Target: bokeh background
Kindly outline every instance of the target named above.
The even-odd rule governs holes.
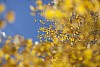
[[[41,25],[39,21],[39,19],[45,19],[43,17],[39,16],[38,12],[36,15],[37,16],[32,16],[30,15],[31,11],[29,7],[31,5],[36,6],[35,1],[37,0],[0,0],[0,4],[1,3],[5,4],[6,8],[5,12],[4,13],[0,15],[0,19],[3,19],[5,15],[9,10],[13,10],[14,11],[16,16],[15,20],[13,24],[7,24],[7,25],[2,31],[6,33],[6,35],[14,36],[15,35],[19,34],[23,36],[27,39],[28,38],[32,38],[33,40],[33,42],[38,41],[40,40],[37,38],[38,33],[38,29],[39,29]],[[51,1],[52,0],[43,0],[43,3],[47,4],[47,3]],[[34,19],[37,19],[36,23],[35,21],[34,23]]]

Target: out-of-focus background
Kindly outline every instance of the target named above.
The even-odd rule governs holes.
[[[34,42],[35,41],[39,41],[39,39],[37,37],[38,33],[38,29],[39,29],[41,25],[39,21],[37,20],[41,19],[45,19],[44,18],[39,16],[37,12],[36,16],[31,16],[30,14],[31,12],[29,6],[31,5],[36,6],[35,1],[37,0],[0,0],[0,4],[1,3],[5,4],[6,8],[6,9],[4,13],[0,15],[0,19],[3,19],[4,18],[6,13],[11,10],[13,10],[15,13],[15,20],[13,24],[7,24],[7,25],[2,31],[6,33],[6,35],[14,36],[15,35],[19,34],[25,37],[26,38],[32,38]],[[43,4],[44,3],[46,4],[50,1],[52,0],[43,0]],[[34,19],[37,19],[36,23],[35,21],[34,23]]]

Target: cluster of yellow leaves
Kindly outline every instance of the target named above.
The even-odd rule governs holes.
[[[69,17],[73,14],[71,13],[76,13],[80,15],[90,14],[88,13],[91,11],[96,12],[100,11],[100,1],[98,0],[90,0],[92,1],[87,0],[83,1],[84,0],[53,0],[56,1],[57,3],[54,2],[54,5],[52,6],[48,6],[48,4],[44,10],[43,15],[43,16],[47,18],[48,19],[52,19],[57,18],[57,20],[59,16],[61,18],[65,17]],[[59,14],[57,15],[55,16],[57,17],[52,17],[56,15],[55,14]],[[57,12],[54,11],[57,10]]]
[[[76,42],[78,43],[72,46],[71,47],[70,43],[64,42],[60,42],[57,44],[56,44],[53,42],[48,42],[40,43],[37,45],[34,44],[31,39],[26,40],[21,36],[18,35],[13,38],[11,37],[7,37],[9,38],[5,41],[5,45],[1,48],[0,49],[0,66],[3,67],[60,67],[58,66],[63,67],[82,67],[80,66],[87,67],[99,67],[100,65],[100,45],[98,44],[91,45],[91,47],[90,48],[86,48],[88,47],[86,46],[81,42]]]
[[[15,19],[15,13],[13,11],[9,11],[9,13],[8,11],[4,19],[0,19],[0,29],[4,28],[6,24],[6,22],[11,23],[13,23]],[[4,14],[3,13],[5,10],[5,5],[2,3],[0,3],[0,14]]]
[[[99,9],[100,5],[100,1],[98,0],[84,0],[86,1],[80,0],[54,0],[54,5],[48,5],[48,4],[43,7],[46,9],[42,10],[42,16],[46,18],[48,20],[54,24],[55,25],[50,25],[52,26],[52,30],[51,28],[44,27],[39,29],[41,30],[40,31],[47,33],[45,34],[39,35],[40,39],[43,39],[44,40],[45,38],[46,42],[48,38],[52,40],[53,42],[66,41],[66,40],[70,42],[71,43],[77,42],[78,41],[82,41],[80,40],[84,39],[84,42],[90,39],[90,37],[89,39],[90,35],[93,35],[95,39],[95,37],[94,34],[98,32],[99,35],[100,31],[100,7]],[[45,25],[44,23],[43,25]]]
[[[43,12],[43,15],[48,19],[57,18],[57,19],[61,18],[65,16],[65,14],[59,10],[54,9],[50,8],[52,9],[48,9]]]
[[[43,5],[42,0],[37,0],[36,3],[37,4],[36,8],[32,6],[30,6],[30,8],[33,13],[39,10],[42,10],[41,15],[47,19],[48,20],[53,22],[51,22],[52,24],[48,26],[50,27],[45,27],[46,23],[44,23],[41,19],[40,21],[44,26],[40,28],[39,33],[40,31],[45,32],[37,37],[41,40],[41,42],[37,44],[34,44],[31,39],[26,40],[22,37],[18,35],[13,38],[9,36],[5,42],[5,45],[1,48],[0,49],[0,63],[1,67],[100,67],[100,18],[100,1],[98,0],[58,0],[54,0],[54,4],[53,5],[49,4],[47,5]],[[11,17],[12,19],[12,16]]]
[[[51,50],[49,54],[53,57],[53,61],[51,57],[50,61],[47,63],[45,64],[50,65],[50,67],[82,67],[80,66],[87,67],[95,67],[100,66],[100,61],[96,62],[95,63],[97,64],[93,64],[94,62],[93,56],[94,54],[96,58],[96,53],[95,55],[94,51],[96,48],[97,44],[100,45],[100,11],[100,1],[98,0],[64,0],[53,0],[53,5],[50,4],[50,3],[44,6],[44,10],[40,11],[43,13],[41,15],[51,22],[52,24],[47,26],[46,23],[43,24],[43,28],[42,26],[39,30],[39,32],[43,32],[43,34],[41,34],[37,37],[39,38],[41,42],[47,42],[49,41],[53,43],[55,47],[53,47],[49,50]],[[44,58],[44,51],[46,47],[44,49],[44,45],[42,45],[41,48],[40,48],[38,49],[40,52],[37,55],[43,55]],[[100,54],[98,51],[96,51],[99,56]],[[59,49],[59,43],[61,47]],[[69,46],[70,47],[66,47],[68,44]],[[52,50],[53,48],[55,49],[54,51]],[[41,54],[42,49],[43,50],[42,54]],[[67,49],[69,51],[66,53]],[[65,42],[66,44],[67,42],[66,46],[65,47]],[[64,56],[65,62],[63,59]],[[47,51],[46,51],[47,53],[49,52]],[[40,50],[39,49],[41,49],[41,52]],[[50,63],[52,64],[47,64]],[[46,27],[44,26],[46,25]],[[61,48],[62,46],[62,50]]]

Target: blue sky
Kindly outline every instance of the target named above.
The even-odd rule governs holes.
[[[13,35],[19,34],[25,37],[26,38],[32,38],[34,42],[35,41],[38,41],[38,39],[36,38],[38,34],[38,31],[36,31],[40,28],[41,24],[37,21],[38,22],[34,22],[34,18],[39,19],[44,19],[44,18],[39,16],[38,14],[35,16],[31,16],[30,13],[31,12],[29,8],[30,5],[34,5],[35,7],[35,1],[37,0],[0,0],[0,3],[4,3],[6,5],[6,9],[5,13],[10,10],[13,10],[16,14],[16,19],[14,23],[13,24],[9,24],[1,31],[3,31],[8,35],[15,36]],[[51,0],[43,0],[44,3],[47,3]],[[4,14],[0,16],[0,18],[3,18],[5,14]]]

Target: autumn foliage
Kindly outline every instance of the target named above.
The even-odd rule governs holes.
[[[21,36],[18,35],[14,37],[15,38],[9,36],[7,40],[5,41],[5,45],[1,48],[0,49],[0,66],[5,67],[100,67],[100,1],[98,0],[52,0],[54,1],[47,4],[43,4],[42,0],[36,0],[36,2],[37,6],[35,7],[31,5],[30,6],[31,14],[35,16],[36,11],[40,11],[40,16],[43,16],[46,20],[47,22],[40,20],[40,22],[43,26],[40,28],[38,32],[43,33],[36,36],[40,39],[40,43],[36,44],[32,42],[32,39],[25,39]],[[48,25],[48,27],[44,25],[49,24],[47,23],[52,23]],[[0,12],[4,11],[2,10],[4,9],[0,9]],[[12,19],[12,16],[11,17]],[[0,23],[1,24],[1,21]],[[1,28],[1,25],[0,26]]]

